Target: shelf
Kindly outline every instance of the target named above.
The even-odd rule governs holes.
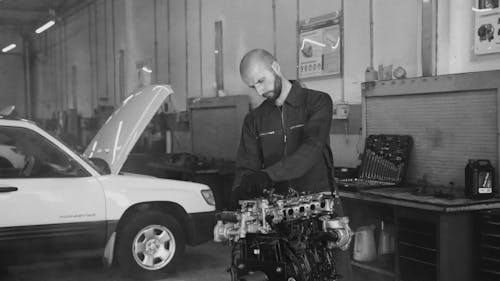
[[[487,244],[482,244],[481,247],[491,249],[500,250],[500,247],[498,246],[491,245]]]
[[[495,225],[499,225],[500,227],[500,222],[496,221],[486,220],[488,219],[483,219],[482,223],[487,224]]]
[[[422,264],[433,267],[436,267],[436,264],[434,263],[430,263],[432,262],[425,261],[410,257],[402,255],[398,256],[403,259],[407,259],[406,260]]]
[[[351,265],[354,266],[367,270],[371,271],[388,276],[392,277],[396,276],[394,272],[386,268],[384,268],[383,263],[377,262],[363,262],[351,261]]]
[[[480,269],[481,272],[483,272],[491,274],[500,275],[500,272],[498,271],[484,269]]]
[[[417,248],[429,251],[436,252],[437,250],[438,249],[432,248],[431,248],[415,244],[402,241],[398,242],[403,245]]]
[[[485,232],[481,233],[482,236],[486,236],[500,238],[500,234],[492,233],[483,233]]]
[[[485,256],[481,257],[481,259],[487,260],[487,261],[500,263],[500,259],[497,259],[489,257],[483,257]]]

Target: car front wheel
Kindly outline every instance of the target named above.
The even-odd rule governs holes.
[[[117,249],[117,259],[120,266],[125,272],[136,273],[153,274],[166,271],[173,268],[178,258],[185,251],[185,239],[179,223],[170,215],[155,211],[149,211],[137,214],[128,221],[119,235]]]

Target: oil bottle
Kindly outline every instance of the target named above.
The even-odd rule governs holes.
[[[494,173],[495,169],[491,164],[489,160],[483,159],[473,160],[475,159],[469,159],[469,161],[465,168],[465,191],[466,197],[473,199],[486,199],[491,198],[495,196],[495,182]]]

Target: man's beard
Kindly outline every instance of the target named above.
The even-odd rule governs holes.
[[[282,81],[281,77],[276,74],[274,74],[274,88],[272,92],[272,96],[268,97],[268,100],[274,102],[278,99],[281,94],[282,88]]]

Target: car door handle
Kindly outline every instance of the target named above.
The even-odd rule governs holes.
[[[0,187],[0,192],[11,192],[16,191],[19,189],[16,187]]]

